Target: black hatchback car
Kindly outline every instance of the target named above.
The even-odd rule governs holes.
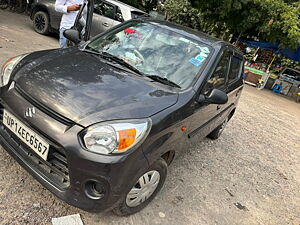
[[[243,85],[243,57],[241,52],[230,44],[211,37],[200,32],[167,22],[145,19],[137,19],[122,24],[106,32],[79,46],[61,50],[46,50],[16,57],[6,62],[2,68],[0,84],[1,117],[0,136],[2,146],[31,174],[50,191],[71,205],[90,211],[99,211],[112,208],[118,215],[127,215],[139,211],[151,201],[163,186],[167,173],[167,168],[176,156],[184,152],[188,142],[197,142],[203,137],[217,139],[235,112]]]

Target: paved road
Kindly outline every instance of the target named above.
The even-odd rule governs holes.
[[[220,139],[216,141],[202,140],[195,146],[188,146],[185,154],[183,155],[169,167],[169,174],[164,188],[152,203],[141,212],[126,218],[120,218],[109,212],[97,214],[88,213],[69,206],[52,195],[19,166],[4,150],[0,147],[0,224],[49,224],[52,218],[76,213],[80,213],[85,224],[200,224],[241,225],[258,224],[265,225],[300,224],[300,216],[300,105],[267,91],[259,91],[254,88],[246,86],[237,112]],[[58,44],[56,39],[52,37],[41,36],[33,32],[30,20],[25,16],[14,14],[4,11],[0,11],[0,64],[6,58],[25,52],[36,50],[56,47]],[[165,217],[159,217],[160,212],[164,213]]]
[[[33,30],[32,22],[29,17],[6,11],[0,10],[0,62],[1,66],[8,58],[21,54],[34,51],[41,50],[45,49],[58,48],[58,40],[56,39],[56,35],[48,36],[43,36],[36,33]]]

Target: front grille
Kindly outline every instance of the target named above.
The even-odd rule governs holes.
[[[16,84],[15,85],[15,90],[24,98],[32,104],[38,108],[43,112],[56,120],[67,126],[70,126],[74,124],[74,122],[70,120],[65,117],[64,117],[53,110],[43,105],[29,95],[24,91]]]
[[[68,187],[70,183],[69,175],[68,166],[66,155],[64,149],[59,147],[59,146],[52,143],[47,139],[45,140],[50,144],[49,153],[47,161],[42,159],[13,133],[3,125],[3,108],[0,104],[0,135],[13,147],[15,151],[17,151],[20,156],[28,163],[48,180],[57,187],[61,189],[64,189]]]

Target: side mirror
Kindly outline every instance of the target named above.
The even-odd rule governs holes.
[[[77,45],[78,44],[81,42],[80,35],[79,31],[78,31],[74,29],[68,29],[63,32],[65,33],[63,33],[66,38]]]
[[[226,104],[228,102],[228,98],[227,94],[223,91],[217,89],[213,89],[210,93],[210,94],[206,96],[202,95],[199,96],[198,102],[205,102],[213,104]]]

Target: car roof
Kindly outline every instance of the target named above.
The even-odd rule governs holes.
[[[146,18],[136,19],[138,20],[151,22],[163,28],[168,29],[188,37],[194,39],[211,46],[213,47],[218,46],[222,47],[223,46],[230,46],[238,53],[242,55],[244,54],[235,46],[230,43],[214,37],[207,34],[203,32],[195,30],[191,28],[187,27],[177,24],[167,21],[150,18]]]
[[[121,7],[119,8],[123,7],[122,8],[126,7],[127,8],[131,11],[136,11],[145,13],[145,12],[141,10],[127,4],[116,0],[106,0],[106,1],[111,3],[115,5]]]

